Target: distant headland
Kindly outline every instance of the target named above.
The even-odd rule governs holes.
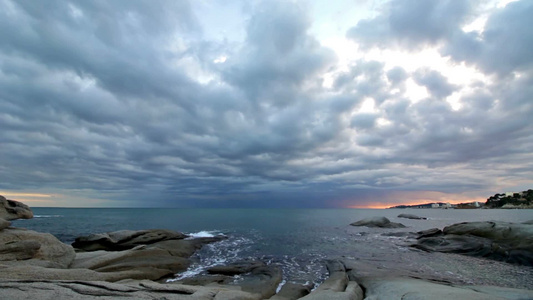
[[[489,209],[491,208],[514,209],[533,209],[533,189],[528,189],[527,191],[498,193],[488,198],[485,203],[477,201],[454,204],[439,202],[419,204],[409,205],[400,205],[389,207],[392,208],[430,208],[453,209],[474,209],[485,208]]]

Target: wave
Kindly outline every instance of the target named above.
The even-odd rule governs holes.
[[[188,239],[201,238],[205,238],[212,237],[221,236],[225,235],[221,233],[216,231],[198,231],[200,232],[192,233],[188,233],[189,237]]]

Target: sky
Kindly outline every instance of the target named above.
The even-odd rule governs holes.
[[[483,201],[494,193],[533,189],[533,1],[393,0],[344,0],[258,1],[254,0],[58,1],[0,0],[0,195],[36,206],[89,207],[325,207],[383,207],[406,203]]]

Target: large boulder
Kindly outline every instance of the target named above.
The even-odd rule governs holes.
[[[19,264],[34,265],[53,268],[67,268],[73,262],[76,253],[72,247],[61,242],[51,234],[45,233],[41,233],[29,230],[17,228],[6,228],[0,232],[0,263],[5,264]]]
[[[9,200],[4,197],[0,195],[0,218],[7,220],[25,219],[29,219],[33,218],[33,213],[30,208],[26,205],[20,202],[13,200]]]
[[[367,218],[350,224],[350,225],[355,226],[377,227],[378,228],[403,228],[407,227],[400,223],[395,223],[390,221],[388,218],[384,217],[370,217],[372,218]]]
[[[461,253],[460,254],[483,257],[524,265],[533,266],[533,224],[521,224],[502,222],[466,222],[449,226],[444,228],[441,235],[423,237],[418,239],[417,243],[410,246],[426,251],[433,252]]]
[[[141,230],[137,231],[127,230],[123,230],[114,232],[93,234],[76,238],[72,246],[78,249],[88,251],[104,250],[109,251],[118,251],[130,249],[140,245],[147,245],[169,240],[178,240],[186,238],[188,236],[182,233],[168,230],[156,229],[149,230]]]
[[[144,230],[142,231],[123,231],[104,234],[96,234],[89,237],[101,237],[99,238],[76,239],[75,245],[81,245],[85,250],[92,249],[98,249],[104,247],[109,250],[82,251],[78,252],[70,268],[81,269],[88,269],[100,272],[110,273],[125,272],[137,272],[130,278],[157,280],[186,270],[190,264],[189,257],[203,245],[226,238],[222,236],[207,238],[184,239],[185,235],[180,233],[166,230]],[[133,244],[138,246],[130,248]],[[126,248],[126,250],[116,250]]]

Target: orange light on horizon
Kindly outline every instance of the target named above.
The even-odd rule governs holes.
[[[49,194],[33,193],[28,193],[12,192],[0,191],[0,195],[2,195],[7,198],[8,197],[22,197],[41,198],[49,198],[53,196]]]
[[[443,203],[457,204],[462,203],[478,202],[485,203],[487,198],[477,197],[470,197],[459,194],[445,194],[440,192],[426,191],[422,191],[420,192],[402,192],[388,195],[387,199],[381,199],[385,202],[375,202],[369,201],[359,204],[347,204],[345,208],[380,209],[384,209],[400,205],[415,205],[440,202]]]

